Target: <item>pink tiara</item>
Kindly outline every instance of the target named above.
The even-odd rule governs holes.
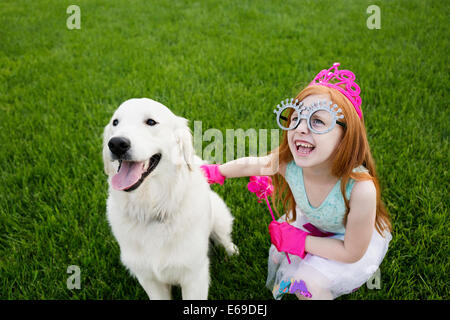
[[[354,73],[348,70],[338,70],[338,66],[340,66],[340,63],[334,63],[330,69],[325,69],[319,72],[314,79],[309,85],[321,85],[329,87],[336,89],[343,94],[350,100],[354,107],[360,118],[362,118],[362,112],[360,107],[362,102],[359,95],[361,90],[359,86],[354,82],[355,78]],[[345,89],[340,87],[341,83],[345,85]],[[336,80],[332,83],[330,82]]]

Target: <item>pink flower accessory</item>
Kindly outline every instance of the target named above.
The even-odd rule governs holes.
[[[263,202],[260,200],[265,199],[272,217],[273,221],[275,221],[275,218],[267,197],[272,195],[274,189],[271,178],[267,176],[252,176],[250,177],[250,181],[247,186],[247,187],[250,192],[255,193],[259,200],[258,201],[259,203]]]
[[[250,177],[250,181],[247,186],[247,187],[250,192],[255,193],[258,198],[259,198],[258,202],[260,203],[262,199],[264,199],[269,196],[271,196],[274,190],[274,187],[273,187],[271,178],[267,176],[252,176]]]
[[[360,97],[360,87],[354,82],[356,78],[354,73],[348,70],[337,70],[341,63],[334,63],[332,67],[323,70],[318,73],[313,80],[309,85],[320,85],[330,87],[335,89],[342,93],[346,97],[348,98],[353,105],[360,119],[362,118],[362,114],[361,105],[362,101]],[[345,85],[345,89],[341,88],[342,87],[338,86],[343,84]]]
[[[255,193],[259,200],[258,201],[260,204],[262,199],[265,199],[267,205],[269,209],[271,216],[273,220],[269,226],[269,230],[271,230],[270,228],[273,224],[273,222],[277,223],[273,213],[272,209],[268,200],[268,196],[272,195],[274,189],[271,178],[267,176],[251,176],[250,181],[247,186],[248,190],[253,193]],[[289,264],[291,263],[288,253],[285,253]],[[271,239],[272,241],[272,236]]]

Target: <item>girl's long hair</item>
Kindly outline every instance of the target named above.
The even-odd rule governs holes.
[[[319,85],[313,85],[306,88],[299,93],[295,99],[301,101],[306,97],[310,95],[321,94],[328,94],[333,102],[337,104],[342,110],[345,119],[339,119],[347,124],[343,136],[332,157],[334,158],[332,165],[331,171],[334,176],[341,178],[341,192],[345,202],[346,210],[343,221],[344,226],[346,226],[348,214],[350,210],[349,201],[345,195],[345,188],[350,178],[357,181],[370,180],[374,183],[376,190],[376,211],[375,228],[381,236],[385,229],[392,230],[389,215],[381,199],[381,192],[375,168],[375,163],[370,151],[363,119],[359,118],[350,101],[338,91],[332,88]],[[274,177],[274,199],[276,204],[282,204],[287,211],[292,213],[291,217],[286,213],[286,220],[291,222],[296,220],[295,200],[291,191],[284,177],[277,173]],[[276,149],[272,151],[278,158],[279,162],[285,165],[293,159],[288,143],[287,131],[283,131],[282,140],[280,146]],[[352,170],[360,165],[364,165],[369,172],[352,172]]]

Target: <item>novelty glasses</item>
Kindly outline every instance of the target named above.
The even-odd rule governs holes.
[[[279,127],[283,130],[293,130],[297,128],[303,118],[305,119],[308,127],[311,132],[318,134],[323,134],[332,130],[336,123],[346,128],[346,124],[338,120],[344,118],[342,111],[335,103],[333,106],[331,101],[318,101],[309,106],[305,106],[303,103],[293,99],[287,99],[281,102],[281,106],[277,104],[277,109],[273,110],[277,117],[277,122]],[[290,122],[288,120],[290,116]]]

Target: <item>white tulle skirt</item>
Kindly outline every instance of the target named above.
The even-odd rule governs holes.
[[[378,269],[387,251],[389,243],[392,238],[391,234],[386,230],[383,237],[374,229],[371,241],[365,254],[360,260],[354,263],[344,263],[316,256],[308,253],[304,259],[294,255],[289,255],[292,264],[288,263],[285,253],[281,253],[272,245],[269,250],[268,267],[268,275],[266,285],[272,292],[275,299],[280,299],[286,293],[295,293],[299,297],[305,296],[314,299],[334,299],[342,295],[353,292],[366,282]],[[297,208],[297,220],[291,224],[306,231],[302,226],[308,222],[305,216]],[[336,235],[329,238],[344,240],[344,235]],[[284,216],[278,221],[285,221]],[[299,288],[303,288],[303,290],[296,290]],[[299,293],[305,289],[305,292]]]

